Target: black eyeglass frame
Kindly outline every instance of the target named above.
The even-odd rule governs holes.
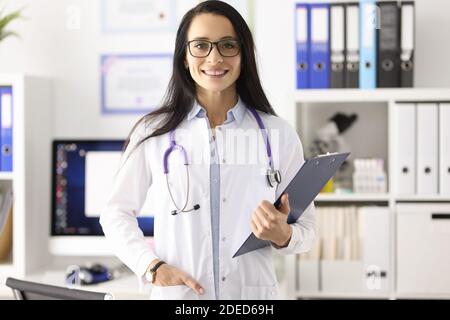
[[[219,53],[222,57],[234,57],[240,54],[241,52],[241,41],[236,39],[223,39],[215,42],[204,39],[195,39],[187,42],[186,41],[186,45],[191,56],[197,58],[205,58],[209,56],[214,46],[215,45]],[[192,54],[190,44],[191,43],[196,41],[200,41],[207,42],[210,44],[210,48],[207,54],[203,56],[196,56]],[[223,55],[218,45],[220,43],[226,41],[232,41],[237,43],[238,45],[238,52],[235,54],[230,56],[230,55]]]

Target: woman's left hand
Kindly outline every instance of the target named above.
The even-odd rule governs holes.
[[[287,218],[290,211],[288,195],[284,194],[281,199],[281,205],[278,210],[273,204],[265,200],[261,202],[252,215],[251,227],[253,232],[257,238],[271,241],[276,245],[280,247],[284,247],[288,245],[292,234],[292,229],[287,223]]]

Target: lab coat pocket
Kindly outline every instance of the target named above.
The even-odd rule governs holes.
[[[198,295],[189,287],[185,285],[177,285],[173,286],[152,286],[151,297],[150,295],[151,300],[199,300]]]
[[[277,286],[273,285],[275,286],[243,286],[241,296],[242,300],[273,300],[278,299],[278,291]]]

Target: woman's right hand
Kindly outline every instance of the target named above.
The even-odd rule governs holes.
[[[202,295],[204,293],[204,289],[202,287],[198,282],[185,272],[175,267],[165,263],[158,268],[156,272],[156,276],[153,285],[163,287],[181,285],[185,285],[191,288],[195,292],[199,295]],[[154,264],[152,263],[149,269]]]

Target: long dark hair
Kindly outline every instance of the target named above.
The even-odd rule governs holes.
[[[144,116],[136,123],[126,141],[124,149],[128,146],[132,133],[141,122],[150,123],[155,117],[162,116],[163,118],[159,127],[148,136],[139,141],[136,147],[151,137],[162,135],[176,128],[183,120],[187,115],[193,106],[196,99],[196,88],[195,83],[185,65],[187,34],[193,18],[200,14],[207,13],[224,16],[229,19],[234,28],[238,38],[241,42],[241,68],[240,75],[236,82],[236,90],[241,99],[246,105],[269,114],[276,115],[265,94],[262,88],[258,74],[255,56],[255,48],[253,38],[250,30],[242,16],[233,7],[222,1],[211,0],[202,2],[187,12],[182,19],[177,32],[175,46],[172,75],[162,103],[161,107]]]

